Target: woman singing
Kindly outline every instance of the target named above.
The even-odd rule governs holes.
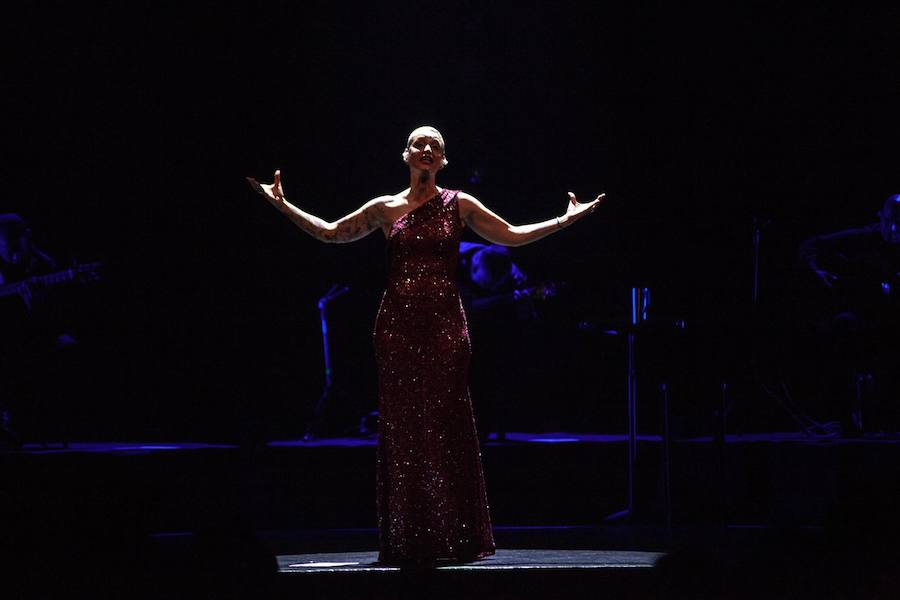
[[[490,243],[511,246],[528,244],[563,229],[596,210],[604,194],[584,205],[570,192],[566,214],[539,223],[511,225],[469,194],[437,187],[436,175],[448,164],[443,136],[435,129],[426,125],[411,132],[402,156],[409,169],[409,187],[395,194],[377,197],[345,217],[330,223],[304,211],[285,199],[278,170],[271,185],[248,178],[251,186],[301,229],[322,242],[353,242],[380,228],[388,241],[389,271],[387,285],[375,322],[374,341],[379,377],[379,435],[376,484],[381,563],[429,566],[440,560],[466,563],[495,553],[477,435],[468,388],[470,347],[466,318],[458,295],[456,273],[461,232],[467,226]]]

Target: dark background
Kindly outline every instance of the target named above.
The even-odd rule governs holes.
[[[333,304],[331,324],[340,401],[332,408],[332,426],[341,430],[376,405],[371,333],[385,275],[384,240],[378,232],[353,245],[325,246],[304,235],[248,189],[245,175],[267,180],[280,167],[288,199],[323,218],[336,219],[374,196],[402,191],[409,179],[400,155],[409,130],[428,122],[444,133],[450,165],[439,177],[440,186],[466,189],[514,224],[561,215],[569,189],[585,200],[605,190],[607,206],[575,228],[512,253],[534,281],[566,281],[568,292],[544,304],[534,343],[514,354],[531,364],[527,389],[510,418],[521,429],[623,430],[622,338],[578,327],[582,321],[602,328],[626,320],[630,286],[650,287],[660,327],[684,318],[690,335],[677,341],[662,332],[649,343],[643,382],[675,377],[682,414],[702,422],[721,379],[740,369],[751,331],[770,349],[787,352],[810,286],[796,266],[796,244],[811,234],[870,223],[887,195],[898,192],[896,9],[796,8],[777,2],[714,9],[603,7],[504,1],[359,6],[328,2],[278,3],[261,6],[201,2],[172,11],[108,3],[31,7],[4,25],[13,63],[4,81],[8,185],[1,210],[28,218],[42,247],[62,262],[103,260],[104,279],[61,306],[85,351],[82,382],[72,385],[69,426],[81,437],[247,439],[298,435],[323,384],[317,299],[335,282],[353,289]],[[750,307],[753,220],[762,226],[760,307]],[[747,327],[761,314],[766,327]]]

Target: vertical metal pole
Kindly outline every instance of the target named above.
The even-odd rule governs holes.
[[[330,355],[328,339],[326,307],[327,305],[325,299],[322,299],[318,302],[318,306],[320,314],[321,328],[323,339],[324,367],[325,367],[325,387],[327,391],[331,388],[331,376]]]
[[[634,358],[635,338],[635,332],[630,330],[627,339],[627,368],[628,372],[627,391],[627,410],[628,430],[626,446],[627,458],[627,495],[628,501],[626,510],[631,514],[634,509],[634,474],[636,462],[636,375]]]
[[[719,508],[721,521],[723,526],[727,528],[729,517],[727,508],[726,453],[727,418],[728,402],[728,385],[726,381],[721,384],[721,404],[719,410],[719,421],[717,425],[717,432],[716,439],[718,450],[719,488]]]
[[[318,307],[320,314],[321,328],[323,339],[323,348],[325,375],[325,381],[323,390],[315,405],[312,418],[308,424],[304,436],[304,440],[308,441],[313,439],[319,435],[322,423],[326,403],[330,397],[332,381],[331,377],[330,354],[328,342],[327,315],[327,302],[329,298],[328,294],[318,301]],[[330,291],[334,291],[334,287]]]
[[[314,415],[307,428],[304,439],[309,440],[318,435],[323,419],[325,406],[331,396],[332,382],[332,376],[327,321],[327,306],[328,302],[337,298],[350,290],[349,286],[340,286],[334,283],[323,297],[319,299],[317,304],[320,314],[321,328],[323,340],[323,349],[325,373],[325,382],[323,391],[314,408]]]
[[[855,374],[855,395],[856,407],[858,418],[856,424],[860,433],[866,433],[866,424],[865,419],[867,412],[863,410],[864,400],[865,395],[863,389],[863,383],[866,377],[866,375],[857,371]]]
[[[642,310],[640,306],[640,290],[636,288],[631,288],[632,317],[627,338],[627,411],[628,430],[627,441],[627,486],[628,502],[626,510],[630,514],[634,512],[634,492],[637,439],[636,412],[637,389],[635,355],[636,333],[636,327],[640,320]]]
[[[752,305],[757,305],[759,296],[759,277],[760,255],[760,247],[761,227],[758,218],[754,218],[753,223],[753,234],[752,238],[753,254],[753,270],[752,293]]]
[[[627,492],[627,505],[625,509],[605,517],[606,521],[630,517],[634,511],[634,475],[636,460],[636,444],[637,440],[636,421],[636,398],[637,394],[636,377],[636,369],[634,356],[635,342],[635,328],[638,322],[640,313],[638,296],[639,288],[631,288],[631,322],[626,339],[626,397],[627,411],[626,460]]]
[[[670,438],[669,409],[669,395],[667,385],[665,382],[660,385],[660,390],[662,398],[663,428],[662,426],[662,451],[663,455],[662,459],[663,476],[664,510],[666,525],[667,535],[670,542],[672,537],[672,508],[671,501]]]

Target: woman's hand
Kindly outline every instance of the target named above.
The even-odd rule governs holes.
[[[265,197],[271,202],[278,204],[284,202],[285,200],[281,183],[281,177],[280,170],[276,170],[274,174],[274,184],[262,184],[251,177],[246,178],[248,182],[255,191]]]
[[[816,269],[815,274],[824,285],[826,288],[830,289],[834,287],[834,284],[838,279],[837,275],[825,270],[821,269]]]
[[[576,221],[586,215],[594,212],[605,197],[605,193],[601,193],[591,202],[582,204],[577,201],[575,194],[568,192],[569,202],[565,217],[566,223],[571,223]]]
[[[22,281],[17,284],[15,289],[23,302],[27,310],[30,311],[32,307],[33,299],[33,292],[30,285],[27,281]]]

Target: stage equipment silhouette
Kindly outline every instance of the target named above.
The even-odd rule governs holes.
[[[339,284],[333,284],[329,289],[317,302],[317,307],[319,311],[321,326],[323,349],[324,373],[324,385],[323,390],[315,405],[312,417],[307,425],[303,440],[309,441],[321,435],[327,407],[332,398],[333,392],[332,368],[328,329],[327,313],[328,303],[350,291],[350,287]]]
[[[799,244],[798,253],[800,265],[810,276],[814,289],[808,300],[808,318],[815,336],[808,350],[810,362],[818,365],[817,380],[828,383],[818,391],[821,403],[831,399],[844,429],[860,434],[898,432],[900,417],[895,402],[899,389],[896,366],[900,359],[896,341],[900,334],[900,312],[897,301],[900,284],[900,194],[887,197],[878,213],[879,221],[859,227],[812,236]]]
[[[24,436],[41,439],[46,446],[50,432],[46,429],[52,415],[59,425],[67,429],[69,420],[58,416],[63,407],[60,403],[64,395],[77,396],[73,380],[80,375],[73,359],[78,353],[79,342],[69,331],[67,307],[73,297],[60,297],[57,289],[99,280],[100,263],[76,264],[67,269],[59,269],[57,262],[34,243],[31,226],[16,213],[0,214],[0,446],[20,447]],[[30,422],[21,427],[22,415],[30,414]],[[52,433],[67,438],[68,432],[58,431]]]

